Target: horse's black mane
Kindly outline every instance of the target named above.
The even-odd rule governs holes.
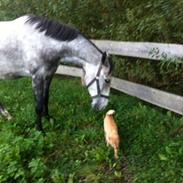
[[[26,23],[35,24],[36,24],[36,29],[40,31],[40,32],[45,31],[45,35],[61,41],[71,41],[76,38],[79,34],[81,34],[78,30],[67,25],[65,25],[53,20],[49,20],[48,18],[44,17],[37,16],[33,15],[29,15],[29,17]]]
[[[81,35],[86,39],[102,54],[104,54],[87,36],[82,34],[80,31],[67,25],[59,23],[59,22],[53,20],[47,19],[49,18],[33,15],[28,15],[28,18],[26,22],[27,23],[31,24],[36,25],[36,29],[41,32],[45,31],[45,35],[53,38],[57,40],[64,41],[71,41],[75,39],[79,35]],[[110,69],[109,74],[112,70],[112,63],[110,60],[109,65],[110,63]]]

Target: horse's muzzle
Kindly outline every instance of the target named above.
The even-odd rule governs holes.
[[[106,107],[108,103],[108,99],[104,99],[96,100],[98,99],[93,99],[92,104],[91,105],[93,109],[98,110],[102,110]]]

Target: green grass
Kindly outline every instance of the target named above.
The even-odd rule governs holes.
[[[51,87],[49,108],[50,114],[55,117],[55,121],[51,121],[43,120],[43,125],[46,132],[45,137],[34,129],[34,107],[30,79],[25,79],[10,81],[0,81],[0,96],[1,102],[5,104],[13,116],[12,121],[8,121],[0,117],[0,182],[11,182],[60,183],[70,183],[74,182],[93,183],[122,183],[131,180],[131,182],[164,183],[179,183],[183,182],[183,135],[179,134],[174,139],[169,136],[183,121],[182,117],[145,103],[133,97],[128,96],[118,92],[112,91],[109,105],[105,111],[97,112],[90,109],[90,99],[86,89],[81,86],[78,79],[71,79],[65,78],[61,79],[55,78]],[[112,108],[116,110],[115,118],[118,124],[121,138],[120,151],[120,157],[118,161],[113,160],[113,152],[111,148],[107,148],[105,144],[103,128],[103,117],[107,109]]]

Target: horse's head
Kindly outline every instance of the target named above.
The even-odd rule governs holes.
[[[92,99],[92,108],[94,108],[100,110],[106,107],[108,103],[108,99],[110,91],[111,77],[112,65],[112,61],[110,57],[104,52],[101,59],[100,64],[96,65],[90,64],[86,64],[85,68],[84,69],[85,73],[84,74],[84,82],[87,88]]]

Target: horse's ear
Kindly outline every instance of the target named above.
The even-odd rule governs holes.
[[[102,64],[105,64],[106,56],[107,58],[107,53],[105,52],[103,52],[102,59]]]
[[[109,75],[112,71],[113,67],[112,59],[110,55],[109,55],[105,52],[103,52],[102,59],[102,64],[107,67],[109,67]]]

